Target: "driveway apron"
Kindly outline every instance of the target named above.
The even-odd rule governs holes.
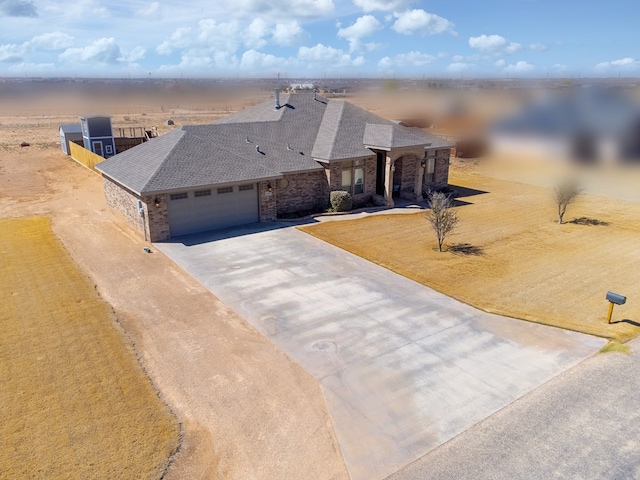
[[[484,313],[295,229],[266,225],[256,225],[158,243],[156,247],[190,274],[316,378],[320,382],[349,473],[354,480],[376,480],[388,476],[594,353],[605,341],[582,334]]]

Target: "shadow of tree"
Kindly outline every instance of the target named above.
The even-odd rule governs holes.
[[[585,225],[604,226],[608,226],[610,222],[601,221],[599,220],[586,217],[581,217],[579,218],[575,218],[569,222],[567,223],[570,223],[580,225]]]
[[[635,326],[640,327],[640,323],[637,322],[629,319],[622,319],[624,320],[612,321],[611,324],[623,323],[627,323]]]
[[[477,246],[467,243],[459,243],[450,246],[448,250],[455,254],[469,256],[469,255],[478,256],[484,255],[484,251],[481,247]]]

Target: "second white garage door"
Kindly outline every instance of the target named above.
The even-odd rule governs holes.
[[[238,185],[206,189],[170,194],[168,204],[168,209],[170,232],[172,237],[219,229],[251,223],[259,221],[257,184]]]

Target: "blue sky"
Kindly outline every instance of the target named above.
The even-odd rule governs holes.
[[[0,0],[0,76],[223,77],[271,77],[278,73],[287,78],[348,77],[503,77],[640,76],[640,30],[636,25],[640,15],[640,2],[615,0],[605,2],[592,0],[451,0],[447,1],[373,0],[225,0],[121,1],[79,0],[67,3],[56,0]]]

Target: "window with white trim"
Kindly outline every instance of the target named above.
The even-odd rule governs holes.
[[[354,195],[358,195],[364,193],[364,160],[357,160],[353,162],[343,162],[342,167],[341,189],[349,192]]]
[[[222,187],[217,189],[217,193],[219,194],[232,193],[233,191],[233,187],[231,186],[229,187]]]
[[[424,179],[424,183],[433,183],[435,175],[435,152],[428,152],[428,156],[425,160],[426,162],[425,166]]]
[[[188,198],[188,194],[187,192],[183,192],[181,193],[171,194],[170,196],[170,200],[179,200]]]
[[[199,190],[194,192],[194,196],[197,197],[210,196],[212,193],[210,189],[207,189],[203,190]]]
[[[239,187],[239,191],[246,191],[255,189],[253,184],[246,184],[244,185],[240,185]]]

